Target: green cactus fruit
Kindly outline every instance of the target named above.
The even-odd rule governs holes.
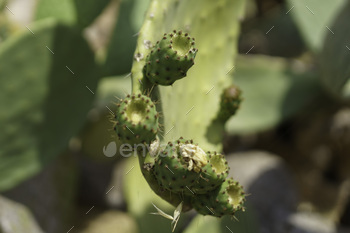
[[[169,142],[164,150],[159,153],[155,160],[154,170],[158,181],[161,186],[173,192],[192,196],[196,193],[191,189],[199,188],[198,183],[200,176],[202,168],[207,164],[207,157],[205,152],[201,148],[194,144],[192,140],[185,140],[182,138],[174,142]]]
[[[145,76],[154,84],[164,85],[166,86],[171,85],[177,80],[182,78],[186,76],[187,72],[194,63],[194,59],[198,50],[193,46],[195,45],[194,38],[192,38],[186,33],[179,31],[174,30],[174,31],[168,34],[166,32],[163,37],[160,41],[157,41],[155,45],[147,56],[146,59],[146,63],[143,70]]]
[[[175,193],[172,192],[160,186],[154,173],[154,161],[145,159],[145,160],[141,159],[139,162],[140,162],[141,171],[144,177],[153,191],[164,200],[176,207],[182,202],[183,204],[182,212],[186,212],[192,209],[191,200],[188,196],[182,195]],[[149,158],[153,157],[148,154],[145,158]]]
[[[221,186],[214,190],[203,195],[198,195],[192,198],[192,203],[193,207],[197,210],[197,212],[203,215],[210,215],[218,217],[221,217],[225,215],[233,215],[236,211],[240,210],[244,211],[245,209],[243,205],[245,201],[245,195],[242,186],[236,181],[230,178],[224,181]]]
[[[213,190],[222,184],[226,178],[229,172],[229,167],[224,155],[220,154],[216,152],[207,152],[207,156],[208,162],[202,169],[202,172],[198,181],[200,188],[194,188],[194,191],[198,194],[204,194],[208,192],[209,191]]]
[[[155,105],[149,97],[140,94],[136,95],[127,95],[127,97],[119,102],[117,105],[118,108],[115,115],[116,120],[114,128],[120,140],[132,144],[145,143],[149,143],[155,139],[158,131],[158,122],[159,114],[157,113]]]
[[[241,93],[242,93],[238,86],[234,85],[232,85],[225,89],[224,90],[221,96],[220,109],[217,119],[218,119],[225,122],[233,115],[234,115],[239,108],[240,104],[242,100]]]

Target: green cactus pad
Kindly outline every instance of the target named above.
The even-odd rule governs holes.
[[[220,154],[216,152],[207,152],[207,156],[208,162],[202,169],[202,172],[198,181],[200,188],[194,188],[194,191],[198,194],[204,194],[208,192],[213,190],[222,184],[228,175],[229,169],[226,159],[225,159],[224,155]]]
[[[207,163],[207,158],[205,152],[195,144],[194,145],[192,140],[185,140],[182,138],[174,142],[169,142],[165,149],[160,152],[156,158],[154,168],[155,174],[160,185],[166,189],[170,190],[176,193],[181,193],[187,195],[195,195],[194,189],[199,189],[198,182],[200,178],[201,170]]]
[[[177,80],[182,78],[186,76],[187,72],[194,63],[194,59],[198,50],[193,46],[195,45],[194,38],[192,38],[186,33],[179,31],[175,30],[169,34],[165,33],[162,39],[156,42],[155,46],[151,49],[150,54],[148,54],[146,59],[146,63],[143,70],[146,77],[154,84],[165,85],[171,85]]]
[[[137,95],[128,95],[125,99],[121,100],[117,105],[118,109],[117,109],[115,117],[116,119],[114,128],[120,140],[126,142],[133,144],[144,143],[149,143],[156,138],[156,135],[158,131],[158,121],[159,115],[156,110],[155,105],[150,98],[144,95],[139,94]]]
[[[217,119],[218,119],[225,122],[226,121],[233,115],[234,115],[239,108],[240,104],[242,100],[241,93],[242,93],[238,86],[234,85],[232,85],[227,88],[225,88],[221,96],[219,113]]]
[[[203,195],[198,195],[192,198],[192,203],[193,207],[197,210],[197,212],[203,215],[210,215],[218,217],[221,217],[225,215],[233,215],[236,211],[240,210],[245,211],[243,204],[245,200],[245,195],[242,186],[236,181],[231,178],[224,180],[221,186],[214,190]]]

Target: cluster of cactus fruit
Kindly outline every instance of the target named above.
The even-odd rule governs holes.
[[[145,156],[141,156],[140,151],[136,151],[139,155],[139,160],[142,173],[155,193],[175,206],[182,205],[182,212],[195,208],[199,214],[220,217],[224,215],[232,215],[239,210],[244,210],[245,195],[242,186],[231,178],[227,178],[229,171],[229,167],[224,155],[216,152],[206,152],[191,140],[186,140],[181,137],[177,140],[169,142],[162,148],[157,134],[161,131],[158,123],[159,115],[156,109],[156,105],[151,98],[142,93],[129,95],[117,104],[117,110],[115,115],[114,128],[119,139],[124,142],[132,144],[143,144],[148,145],[149,150]],[[147,55],[142,75],[154,85],[171,85],[177,80],[185,77],[188,70],[193,66],[195,57],[198,50],[194,48],[195,42],[186,32],[174,31],[164,35],[162,39],[156,42]],[[224,122],[236,111],[241,101],[240,90],[234,86],[224,89],[221,99],[221,104],[217,119]],[[145,93],[151,90],[144,90]]]

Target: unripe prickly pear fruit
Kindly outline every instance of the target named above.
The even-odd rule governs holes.
[[[155,139],[158,131],[158,122],[159,114],[157,113],[155,105],[150,98],[144,95],[138,94],[139,95],[132,94],[134,95],[126,95],[128,96],[117,104],[117,110],[115,116],[116,119],[114,128],[120,140],[132,144],[145,143],[149,143]]]
[[[179,194],[180,193],[174,193],[160,186],[154,173],[154,160],[153,162],[151,158],[150,161],[143,160],[141,161],[140,159],[140,165],[142,173],[144,177],[153,191],[159,196],[166,201],[176,207],[177,207],[182,201],[183,205],[182,211],[184,212],[188,211],[192,209],[191,200],[191,198],[187,196]],[[146,157],[150,158],[153,156],[147,155]]]
[[[225,89],[224,90],[221,96],[220,107],[219,113],[217,119],[218,119],[225,122],[226,121],[233,115],[234,115],[239,108],[240,104],[242,100],[241,93],[242,93],[238,86],[232,85]]]
[[[157,41],[155,45],[147,56],[146,59],[146,63],[143,70],[144,74],[153,84],[166,85],[171,85],[177,80],[185,77],[188,70],[194,63],[194,59],[198,50],[193,46],[195,45],[194,38],[192,38],[186,33],[179,31],[174,30],[173,32],[169,33],[165,33],[163,37],[160,41]]]
[[[216,152],[207,152],[207,156],[208,162],[202,169],[201,176],[200,174],[200,178],[198,181],[199,188],[193,188],[196,194],[204,194],[215,189],[223,183],[227,176],[229,172],[229,169],[228,164],[224,156],[225,155],[220,154]]]
[[[198,183],[202,169],[207,163],[207,157],[205,152],[201,148],[194,144],[192,140],[184,140],[182,137],[178,140],[173,142],[169,142],[165,149],[159,153],[155,160],[154,169],[155,174],[160,185],[165,188],[173,192],[188,195],[195,195],[195,192],[191,189],[199,188]]]
[[[203,195],[198,195],[192,198],[192,203],[193,207],[197,210],[197,212],[203,215],[210,215],[218,217],[222,217],[224,215],[233,215],[236,211],[240,210],[245,211],[243,205],[245,201],[245,195],[242,186],[236,181],[231,178],[224,180],[221,186],[214,190]]]

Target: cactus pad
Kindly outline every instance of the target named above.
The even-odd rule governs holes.
[[[239,107],[242,100],[241,93],[242,93],[240,89],[235,85],[232,85],[227,88],[223,90],[223,92],[221,96],[220,105],[220,110],[217,118],[222,121],[227,121],[231,116],[235,114]]]
[[[196,189],[198,185],[198,180],[200,179],[201,169],[207,164],[207,160],[205,152],[191,141],[181,138],[174,142],[169,142],[165,149],[158,155],[155,161],[155,174],[160,185],[165,188],[174,192],[181,193],[189,195],[193,195],[196,193],[191,189]]]
[[[198,213],[205,215],[210,215],[218,217],[222,217],[224,215],[233,215],[236,211],[240,210],[245,211],[243,205],[245,198],[244,192],[242,186],[236,181],[231,178],[224,180],[221,186],[213,191],[203,195],[198,195],[192,199],[192,206],[196,209]]]
[[[160,41],[157,41],[155,45],[151,50],[149,55],[147,55],[146,62],[143,70],[146,77],[154,84],[166,85],[171,85],[177,80],[185,77],[188,70],[194,63],[194,59],[198,50],[194,46],[194,38],[192,38],[186,33],[179,31],[174,30],[174,31],[168,34],[166,32],[163,37]]]
[[[158,121],[159,115],[156,110],[155,105],[149,97],[139,94],[137,95],[128,95],[125,99],[121,100],[117,105],[118,109],[115,115],[116,117],[115,127],[114,128],[120,140],[130,143],[134,144],[141,143],[149,143],[156,138],[156,135],[158,131]]]
[[[199,194],[204,194],[208,192],[213,190],[222,184],[228,175],[229,169],[227,162],[224,156],[224,155],[216,153],[217,152],[207,152],[207,156],[208,162],[202,169],[201,177],[198,181],[198,183],[200,187],[199,189],[194,188],[194,191]]]

